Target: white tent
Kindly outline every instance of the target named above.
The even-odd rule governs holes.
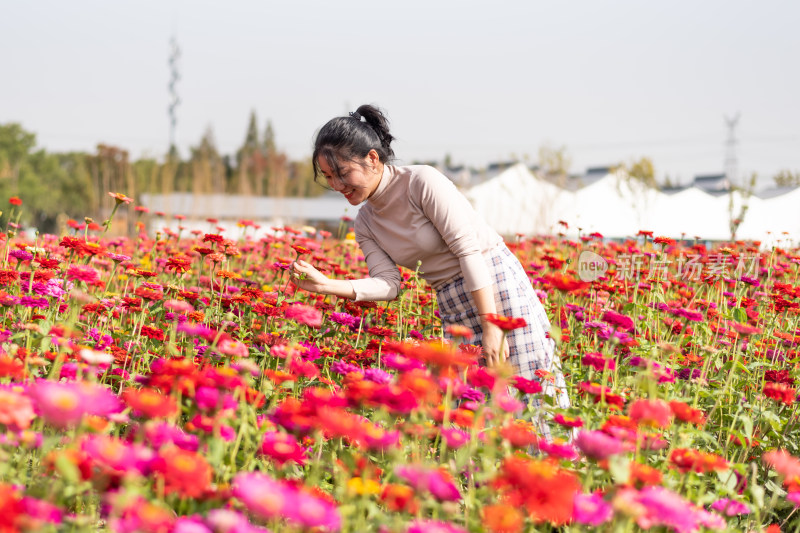
[[[553,233],[562,229],[555,226],[559,220],[566,221],[573,236],[578,229],[584,234],[599,232],[605,237],[620,238],[635,236],[640,230],[651,231],[657,236],[726,240],[731,238],[731,220],[740,216],[744,202],[747,206],[736,235],[738,239],[758,240],[767,245],[775,244],[788,245],[800,241],[800,187],[765,197],[751,196],[747,198],[737,191],[725,193],[709,193],[695,186],[673,193],[663,192],[629,179],[622,172],[612,172],[573,193],[536,177],[523,164],[517,164],[494,178],[467,191],[466,195],[478,212],[499,232],[504,235]]]
[[[534,176],[525,165],[520,163],[509,168],[494,178],[468,190],[465,194],[475,208],[493,228],[502,234],[511,235],[517,233],[534,234],[552,233],[561,213],[565,210],[572,194],[548,182]]]

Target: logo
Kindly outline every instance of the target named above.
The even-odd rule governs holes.
[[[608,262],[600,255],[592,251],[584,250],[579,255],[577,268],[578,276],[582,281],[591,282],[596,280],[605,274],[608,269]]]

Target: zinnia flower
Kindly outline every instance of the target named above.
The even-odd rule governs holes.
[[[303,324],[313,328],[319,328],[322,324],[322,315],[320,311],[314,307],[302,304],[294,304],[286,308],[285,314],[286,318],[292,319],[301,324]]]
[[[575,444],[585,456],[597,460],[607,459],[610,456],[623,452],[623,443],[601,431],[593,430],[585,430],[580,432],[575,440]]]
[[[605,501],[601,495],[595,493],[587,494],[579,494],[575,494],[574,505],[574,517],[575,521],[581,524],[588,525],[596,527],[610,520],[613,515],[613,510],[611,504]]]

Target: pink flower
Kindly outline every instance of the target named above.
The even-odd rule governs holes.
[[[146,473],[155,456],[154,452],[146,446],[128,443],[120,439],[104,435],[88,435],[81,443],[81,449],[91,458],[94,465],[116,473],[128,473],[133,472],[142,475]]]
[[[271,431],[264,434],[261,446],[261,453],[267,456],[280,465],[290,461],[294,462],[301,466],[306,463],[307,458],[305,449],[300,445],[295,437],[287,433],[280,433],[275,431]]]
[[[94,283],[99,280],[99,273],[94,268],[87,265],[73,265],[68,268],[66,275],[66,278],[70,280],[77,280],[82,281],[88,284]]]
[[[286,318],[292,319],[301,324],[303,324],[313,328],[319,328],[322,324],[322,313],[317,309],[315,307],[302,304],[293,304],[286,309],[285,314]]]
[[[250,512],[264,519],[285,518],[305,528],[325,528],[331,531],[338,531],[341,527],[341,518],[335,505],[328,501],[306,492],[303,488],[299,488],[279,482],[261,473],[254,472],[250,473],[238,473],[233,480],[233,495],[241,501]]]
[[[457,501],[462,498],[455,484],[448,474],[438,469],[428,469],[421,466],[409,465],[407,466],[400,466],[395,469],[395,474],[402,479],[403,479],[417,491],[427,491],[440,501]]]
[[[611,310],[606,310],[602,317],[602,320],[620,330],[628,331],[633,329],[634,325],[633,320],[629,317]]]
[[[710,508],[727,516],[747,515],[751,512],[748,506],[738,501],[727,498],[723,498],[716,501],[711,504]]]
[[[282,517],[285,510],[296,504],[293,491],[286,486],[266,475],[256,472],[240,473],[235,476],[232,483],[233,495],[244,504],[248,511],[265,520]]]
[[[42,379],[37,381],[29,387],[28,394],[40,415],[49,423],[62,428],[75,425],[80,421],[89,408],[88,399],[77,382],[55,382]]]
[[[421,519],[411,522],[407,531],[407,533],[467,533],[467,531],[448,522]]]
[[[36,415],[35,415],[31,399],[23,393],[20,387],[18,392],[11,388],[1,387],[0,390],[0,424],[6,425],[10,429],[18,431],[28,429]]]
[[[593,430],[589,431],[585,430],[580,432],[575,440],[575,444],[585,456],[597,460],[601,460],[622,452],[623,450],[623,444],[618,440],[601,431]]]
[[[447,428],[441,430],[441,435],[448,447],[455,449],[458,449],[470,441],[470,434],[462,430],[455,428]]]
[[[799,507],[800,509],[800,491],[795,491],[797,492],[789,492],[787,495],[787,499],[795,505],[795,507]]]
[[[612,506],[607,502],[600,495],[595,493],[589,494],[575,494],[573,516],[576,521],[581,524],[593,526],[598,526],[608,521],[612,518],[613,512]]]
[[[572,445],[563,443],[549,442],[543,439],[540,439],[537,444],[538,448],[549,456],[561,459],[574,460],[578,458],[578,454]]]

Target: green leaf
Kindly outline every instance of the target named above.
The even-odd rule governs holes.
[[[608,462],[609,464],[609,471],[615,483],[620,484],[627,484],[630,476],[630,460],[626,455],[618,454],[610,457]]]
[[[56,459],[55,464],[56,468],[63,477],[71,484],[77,484],[80,480],[80,473],[77,466],[70,461],[69,458],[62,454],[59,454]]]
[[[733,311],[733,317],[735,321],[742,324],[747,322],[747,315],[744,309],[736,307]]]
[[[753,497],[753,501],[757,507],[762,508],[764,507],[764,496],[765,492],[762,486],[756,484],[752,484],[749,489],[751,496]]]

